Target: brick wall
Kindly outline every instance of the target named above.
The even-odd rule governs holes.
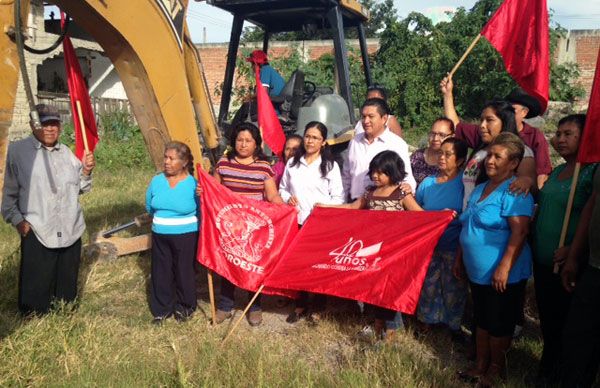
[[[577,57],[576,62],[578,63],[580,71],[580,80],[587,94],[585,99],[587,100],[589,97],[595,72],[597,58],[600,47],[600,31],[590,31],[589,34],[578,36],[576,45],[577,47]]]
[[[555,58],[559,63],[570,62],[576,62],[580,70],[580,76],[579,81],[587,94],[580,100],[580,108],[587,106],[593,80],[598,52],[600,48],[600,30],[572,30],[559,43],[558,49],[555,53]],[[228,43],[219,43],[215,44],[197,44],[205,72],[213,104],[217,112],[220,102],[220,96],[215,93],[218,87],[222,84],[224,76]],[[317,59],[325,54],[333,53],[333,41],[307,41],[303,42],[271,42],[269,56],[276,58],[285,57],[290,50],[289,46],[294,46],[303,51],[304,58]],[[369,39],[368,44],[368,50],[371,55],[378,50],[379,44],[377,39]],[[351,40],[346,43],[351,47],[359,49],[358,41]],[[262,48],[259,43],[247,46],[253,48]]]
[[[226,63],[228,43],[211,43],[207,44],[198,44],[197,46],[205,72],[209,90],[211,94],[211,101],[217,113],[220,103],[220,96],[216,92],[220,87],[223,82],[224,78]],[[288,57],[294,46],[301,51],[302,57],[312,60],[317,59],[326,54],[333,54],[334,48],[333,41],[306,41],[302,42],[271,42],[269,49],[269,58],[276,58]],[[378,50],[379,44],[378,39],[368,39],[367,44],[370,55]],[[359,46],[358,40],[350,40],[346,42],[348,46],[358,50]],[[245,48],[258,49],[262,49],[262,44],[247,44]],[[234,84],[237,84],[238,80],[234,79]],[[238,56],[242,52],[238,49]]]
[[[587,106],[595,72],[597,58],[600,47],[600,30],[570,30],[565,38],[561,39],[559,44],[557,58],[560,63],[569,62],[573,62],[577,63],[580,71],[580,76],[579,81],[583,87],[586,93],[585,97],[581,99],[581,107]]]
[[[561,63],[567,61],[578,63],[581,75],[579,81],[586,91],[586,95],[581,101],[581,107],[586,107],[594,75],[597,56],[600,48],[600,30],[572,30],[560,41],[556,59]],[[218,43],[216,44],[201,44],[197,45],[204,69],[213,105],[217,113],[220,102],[220,96],[216,92],[222,83],[225,71],[228,43]],[[271,42],[269,56],[276,58],[288,56],[292,46],[302,51],[303,58],[317,59],[325,54],[333,53],[333,41],[306,41],[302,42]],[[9,132],[12,139],[26,135],[29,131],[27,115],[28,111],[21,79],[19,83],[12,126]],[[49,46],[57,36],[43,33],[43,15],[42,1],[36,0],[32,5],[33,16],[30,21],[29,32],[36,46],[41,47]],[[46,58],[54,56],[61,52],[59,48],[46,56],[36,56],[26,53],[33,90],[37,89],[36,67]],[[75,39],[76,46],[97,50],[101,50],[96,43],[83,41]],[[378,39],[368,39],[368,50],[371,55],[379,48]],[[347,45],[358,50],[359,45],[357,40],[347,40]],[[260,48],[260,44],[250,44],[245,47]]]

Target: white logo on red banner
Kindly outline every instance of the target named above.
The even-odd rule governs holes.
[[[355,240],[351,237],[348,242],[341,246],[330,251],[328,255],[333,258],[327,263],[316,264],[311,267],[318,269],[330,269],[340,271],[376,271],[382,269],[377,265],[381,258],[379,255],[383,242],[376,243],[365,247],[362,240]]]
[[[257,264],[262,257],[263,250],[271,248],[274,238],[274,227],[271,219],[263,212],[255,207],[243,204],[231,204],[222,208],[216,216],[216,225],[219,232],[219,244],[229,262],[238,267],[250,272],[263,273],[264,267]],[[269,234],[259,233],[255,233],[266,227]]]

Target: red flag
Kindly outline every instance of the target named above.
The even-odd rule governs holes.
[[[482,35],[486,37],[501,55],[508,72],[517,83],[529,94],[537,99],[541,104],[542,112],[546,110],[549,98],[549,21],[546,0],[505,0],[481,31]]]
[[[585,126],[582,138],[581,137],[578,154],[577,162],[582,163],[591,163],[600,162],[600,51],[599,51],[593,84],[589,102]]]
[[[259,66],[253,65],[255,69],[255,75],[257,88],[257,98],[258,124],[265,142],[276,155],[281,155],[285,144],[285,136],[280,122],[268,94],[262,85],[260,78],[260,73]]]
[[[65,35],[63,42],[63,48],[65,63],[65,69],[70,97],[75,136],[75,155],[81,160],[83,157],[85,148],[77,105],[77,100],[80,103],[89,151],[93,152],[99,139],[94,114],[85,82],[75,51],[68,35]],[[61,25],[64,29],[65,17],[64,13],[61,13]]]
[[[328,208],[315,208],[285,255],[268,275],[264,284],[271,287],[308,291],[353,299],[411,314],[415,311],[424,279],[437,241],[453,217],[451,212],[397,212],[362,210],[348,210]]]
[[[264,278],[273,268],[297,233],[297,213],[294,207],[286,205],[277,205],[262,201],[245,198],[220,185],[215,179],[198,167],[199,182],[203,190],[201,198],[201,231],[197,258],[200,263],[226,278],[238,287],[255,292],[263,283]],[[263,293],[280,294],[292,297],[295,293],[264,288]]]

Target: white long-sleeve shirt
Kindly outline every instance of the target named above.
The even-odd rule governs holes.
[[[340,170],[338,164],[334,162],[332,168],[323,178],[320,170],[321,156],[308,165],[304,157],[301,157],[298,164],[292,167],[293,157],[288,161],[279,188],[279,193],[285,203],[294,195],[297,199],[298,203],[297,207],[298,211],[298,224],[303,224],[310,214],[313,208],[316,203],[331,204],[340,204],[344,203],[344,192]]]
[[[400,156],[404,163],[404,167],[407,174],[403,182],[409,183],[414,193],[416,189],[416,182],[413,176],[410,161],[407,143],[400,137],[395,135],[387,127],[384,132],[370,143],[366,140],[364,132],[357,135],[351,140],[348,149],[348,160],[344,163],[343,174],[342,173],[344,188],[349,194],[351,199],[355,199],[360,197],[364,194],[366,187],[372,185],[373,183],[368,175],[369,165],[372,159],[379,153],[383,151],[390,150],[395,152]]]

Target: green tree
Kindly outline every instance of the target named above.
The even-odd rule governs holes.
[[[411,13],[405,19],[391,23],[380,36],[380,48],[373,61],[375,79],[386,86],[390,92],[390,105],[406,128],[416,128],[420,131],[426,131],[433,119],[443,113],[438,83],[454,65],[500,4],[502,0],[480,0],[469,10],[458,8],[450,22],[443,22],[433,25],[430,19],[418,13]],[[466,118],[478,117],[483,103],[490,98],[506,96],[516,85],[505,70],[501,56],[485,39],[481,39],[454,76],[455,92],[455,100],[459,113]],[[557,65],[553,63],[551,67],[551,99],[571,101],[581,94],[581,88],[572,83],[577,73],[576,65]],[[559,38],[564,31],[559,27],[551,28],[551,53],[555,49]]]

